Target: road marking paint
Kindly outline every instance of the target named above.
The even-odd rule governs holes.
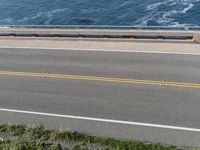
[[[188,83],[170,82],[161,81],[145,80],[128,79],[118,78],[101,77],[91,76],[85,76],[75,75],[59,74],[55,74],[41,73],[23,72],[14,72],[4,71],[0,71],[0,75],[18,76],[38,77],[55,78],[67,79],[84,80],[96,81],[113,82],[122,83],[139,84],[148,84],[152,85],[167,86],[174,86],[187,87],[196,88],[200,88],[200,84]]]
[[[159,54],[169,54],[186,55],[200,55],[200,53],[198,52],[188,52],[172,51],[157,51],[153,50],[155,51],[139,50],[122,50],[106,49],[94,49],[90,48],[86,49],[78,48],[55,48],[39,47],[14,47],[4,46],[0,46],[1,50],[2,48],[7,49],[25,49],[42,50],[53,50],[70,51],[86,51],[103,52],[117,52],[121,53],[125,52],[136,53],[142,53]]]
[[[163,81],[145,80],[130,79],[118,78],[103,77],[89,76],[74,75],[60,74],[54,74],[42,73],[24,72],[14,72],[4,71],[0,71],[0,75],[17,76],[34,77],[50,78],[65,79],[81,80],[94,81],[110,82],[119,83],[137,84],[150,85],[166,86],[173,87],[193,88],[200,88],[200,84],[179,82],[171,82]]]
[[[79,120],[94,121],[98,122],[111,123],[127,125],[140,126],[145,127],[160,128],[165,129],[178,130],[187,131],[200,132],[200,129],[194,128],[183,127],[177,126],[173,126],[158,124],[144,123],[140,122],[126,121],[118,120],[108,119],[98,118],[88,117],[78,116],[68,115],[56,114],[50,113],[38,112],[30,111],[20,110],[10,109],[0,108],[0,111],[5,112],[17,113],[24,114],[38,115],[43,116],[57,117],[62,118],[66,118]]]

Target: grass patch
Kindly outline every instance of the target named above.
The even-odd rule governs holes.
[[[48,130],[41,126],[39,127],[31,126],[33,127],[29,127],[25,128],[25,130],[24,135],[25,133],[28,138],[29,136],[29,138],[34,140],[39,139],[43,141],[45,141],[49,139],[50,137],[51,131]]]
[[[55,145],[57,144],[51,144],[39,143],[31,141],[17,141],[19,142],[14,142],[10,143],[10,142],[0,144],[0,149],[3,150],[62,150],[62,148],[59,144]]]
[[[102,149],[108,150],[112,149],[121,150],[178,150],[178,148],[171,146],[165,146],[158,144],[146,144],[141,142],[125,140],[118,140],[111,138],[92,136],[71,131],[67,130],[53,131],[55,130],[48,130],[41,126],[42,127],[27,127],[18,125],[6,124],[5,124],[0,126],[0,133],[2,133],[7,134],[10,138],[5,139],[5,141],[3,137],[0,137],[0,150],[56,150],[62,150],[66,149],[77,150],[98,149]],[[18,137],[17,140],[11,140],[13,136]]]
[[[12,135],[13,136],[18,136],[23,135],[25,131],[25,127],[23,126],[8,124],[3,124],[5,125],[1,125],[0,128],[0,132],[6,132]]]

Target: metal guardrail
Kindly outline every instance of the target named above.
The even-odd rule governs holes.
[[[85,39],[108,40],[116,40],[114,39],[123,40],[127,40],[144,41],[168,42],[181,42],[200,43],[200,27],[192,27],[188,28],[184,27],[163,27],[153,26],[149,27],[133,26],[134,27],[126,26],[42,26],[38,25],[34,26],[30,25],[26,26],[20,26],[0,26],[0,37],[5,37],[9,38],[14,37],[41,37],[50,38],[55,37],[60,39],[64,38],[73,39],[81,39],[79,38]]]
[[[55,28],[64,29],[119,29],[117,30],[123,29],[146,30],[172,30],[187,31],[191,30],[200,31],[200,26],[182,26],[178,27],[174,26],[111,26],[87,25],[83,26],[79,25],[0,25],[0,28],[46,28],[57,29]]]

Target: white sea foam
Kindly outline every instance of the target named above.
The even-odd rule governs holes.
[[[7,29],[11,27],[8,26],[0,26],[0,29]]]
[[[4,23],[5,22],[8,24],[12,24],[13,23],[13,19],[11,18],[7,18],[0,20],[0,24]]]
[[[191,3],[187,6],[189,7],[184,8],[182,12],[185,13],[191,9],[193,8],[194,4]]]
[[[174,0],[163,0],[163,2],[158,2],[150,5],[146,7],[146,10],[154,10],[158,8],[159,6],[166,5],[172,5],[173,2],[174,4]]]
[[[61,13],[69,10],[67,9],[69,8],[65,8],[61,9],[58,9],[52,10],[45,12],[39,12],[30,17],[25,17],[19,20],[16,20],[16,22],[22,23],[26,21],[30,21],[28,20],[32,21],[39,18],[44,17],[46,18],[44,19],[46,19],[44,23],[45,25],[49,25],[50,21],[54,18],[54,15],[58,14],[56,13]]]
[[[133,2],[131,1],[125,1],[118,7],[120,8],[128,6],[133,4]]]
[[[148,15],[138,19],[134,24],[144,25],[148,25],[148,22],[151,21],[157,22],[157,24],[162,25],[181,26],[190,25],[192,24],[182,24],[175,20],[174,17],[175,16],[187,13],[190,10],[194,7],[195,3],[200,1],[200,0],[163,0],[162,2],[158,2],[151,4],[146,7],[146,11]],[[165,10],[162,9],[165,8]]]

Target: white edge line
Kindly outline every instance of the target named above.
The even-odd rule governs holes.
[[[121,124],[127,125],[140,126],[146,127],[159,128],[165,129],[178,130],[187,131],[200,132],[200,129],[194,128],[183,127],[175,126],[171,126],[158,124],[154,124],[138,122],[127,121],[117,120],[110,119],[96,118],[89,117],[77,116],[68,115],[56,114],[50,113],[38,112],[30,111],[20,110],[10,109],[0,108],[0,111],[7,112],[17,113],[28,114],[35,115],[48,116],[52,117],[67,118],[81,120],[93,121],[100,122],[110,123]]]
[[[6,49],[27,49],[42,50],[55,50],[70,51],[93,51],[102,52],[100,51],[105,52],[123,52],[138,53],[143,53],[158,54],[175,54],[190,55],[200,55],[200,53],[195,53],[197,52],[192,53],[176,52],[172,52],[162,51],[164,52],[158,51],[148,51],[140,50],[142,51],[138,50],[121,50],[105,49],[89,49],[91,48],[86,49],[76,48],[78,49],[74,48],[55,48],[39,47],[14,47],[4,46],[0,46],[1,49],[5,48]]]

